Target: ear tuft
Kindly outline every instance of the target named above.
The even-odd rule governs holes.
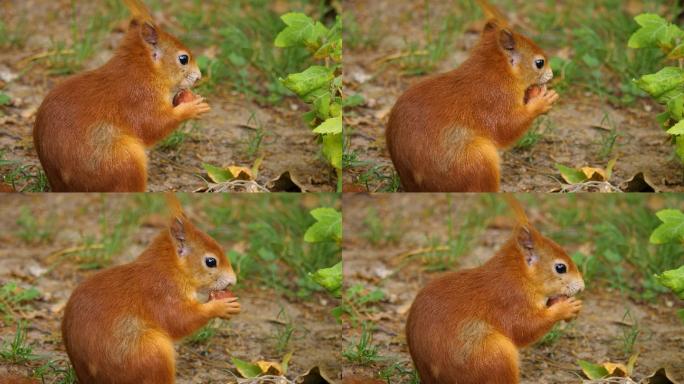
[[[158,42],[158,34],[157,30],[155,26],[149,22],[145,22],[142,26],[141,32],[141,36],[145,42],[153,46],[155,46]]]
[[[484,27],[483,33],[484,32],[488,32],[499,29],[499,24],[496,19],[491,19],[489,20],[488,20]]]

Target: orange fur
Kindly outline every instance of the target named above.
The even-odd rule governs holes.
[[[582,303],[572,298],[547,306],[547,298],[562,294],[572,296],[584,288],[581,274],[566,253],[553,241],[543,236],[527,222],[526,216],[514,206],[519,224],[511,237],[493,257],[480,267],[447,273],[427,284],[417,295],[410,310],[406,327],[406,335],[410,353],[423,384],[451,383],[466,384],[494,383],[509,384],[518,382],[519,372],[517,348],[528,345],[543,336],[556,322],[576,316]],[[567,274],[554,273],[554,265],[560,261],[567,265]]]
[[[175,362],[173,342],[191,334],[215,317],[227,318],[240,311],[236,298],[212,300],[203,304],[197,300],[197,293],[224,289],[236,279],[230,263],[220,245],[188,221],[174,195],[167,195],[172,218],[168,228],[164,229],[135,261],[98,272],[87,279],[74,290],[67,304],[62,325],[62,334],[67,352],[80,382],[92,384],[157,383],[173,383],[175,376]],[[207,255],[217,260],[217,266],[211,269],[204,263]]]
[[[529,88],[549,81],[552,75],[546,56],[540,48],[524,36],[508,29],[507,24],[495,18],[488,23],[479,41],[466,61],[453,71],[430,77],[414,85],[401,95],[391,111],[386,131],[386,140],[390,155],[405,191],[499,191],[499,158],[497,150],[511,145],[519,139],[537,116],[548,111],[558,96],[552,91],[544,91],[525,102],[525,94]],[[542,68],[536,68],[534,63],[539,59],[545,60]],[[489,14],[502,19],[500,12],[495,14],[490,10]]]
[[[73,76],[63,81],[48,94],[38,110],[33,133],[35,148],[53,191],[111,192],[116,191],[146,191],[147,175],[147,158],[145,150],[169,134],[183,122],[210,110],[202,98],[174,107],[171,101],[176,93],[191,86],[201,76],[196,63],[189,50],[176,39],[153,24],[149,12],[139,0],[125,0],[134,17],[129,29],[110,61],[99,68]],[[187,53],[190,61],[183,66],[177,57]]]

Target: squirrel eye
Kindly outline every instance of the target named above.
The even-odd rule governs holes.
[[[178,57],[179,61],[182,65],[186,65],[188,63],[189,59],[188,55],[183,54]]]
[[[558,264],[555,264],[555,271],[560,274],[563,274],[567,272],[567,268],[565,264],[560,263],[556,263]]]
[[[535,60],[535,65],[538,69],[542,69],[544,67],[545,61],[542,59],[539,59]]]
[[[217,266],[217,262],[215,258],[211,257],[209,257],[205,259],[205,263],[207,267],[211,268],[215,268]]]

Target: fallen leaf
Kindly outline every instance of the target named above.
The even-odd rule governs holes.
[[[643,379],[639,384],[680,384],[673,379],[671,374],[667,368],[660,368],[651,375]]]
[[[266,188],[273,192],[306,192],[306,190],[290,172],[291,171],[286,171],[276,178],[271,180],[266,184]]]
[[[231,358],[231,360],[242,377],[247,378],[254,378],[260,375],[262,372],[261,368],[258,365],[250,363],[246,361],[241,360],[237,358]]]
[[[631,178],[620,185],[620,189],[624,192],[658,192],[649,179],[643,172],[639,172]]]
[[[586,180],[593,181],[607,181],[607,178],[606,171],[600,168],[590,167],[581,167],[583,168],[579,168],[586,177]]]
[[[281,376],[284,372],[281,364],[277,362],[265,361],[261,360],[256,362],[256,364],[260,369],[262,373],[269,375]]]
[[[607,369],[601,365],[596,364],[586,361],[582,360],[578,360],[578,363],[582,370],[582,371],[587,378],[593,380],[600,379],[609,375],[609,373]]]
[[[234,179],[245,180],[254,180],[254,178],[252,170],[248,168],[239,166],[228,166],[227,168],[229,172],[230,172]]]
[[[329,384],[337,382],[332,380],[323,372],[322,372],[320,368],[316,366],[312,368],[306,373],[296,378],[295,381],[296,384]]]
[[[229,170],[219,167],[207,163],[203,163],[202,165],[211,180],[215,183],[221,183],[226,182],[232,179],[232,174]]]
[[[582,171],[562,165],[563,164],[556,164],[555,166],[557,170],[558,170],[565,181],[570,184],[576,184],[581,183],[587,180],[586,175]]]

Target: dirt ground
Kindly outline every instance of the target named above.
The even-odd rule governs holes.
[[[247,151],[248,141],[260,125],[266,134],[256,157],[263,157],[257,181],[262,187],[288,170],[307,191],[332,191],[335,187],[334,175],[320,154],[319,145],[301,117],[303,106],[293,98],[285,99],[279,106],[259,105],[240,94],[230,91],[227,85],[210,95],[204,95],[212,108],[193,129],[190,122],[181,128],[189,133],[189,137],[178,150],[149,149],[148,191],[162,191],[166,190],[193,191],[207,186],[207,176],[201,163],[209,163],[216,166],[236,165],[251,168],[255,160],[249,157]],[[32,132],[36,112],[44,97],[63,77],[49,75],[39,60],[30,60],[53,49],[53,40],[72,41],[68,21],[70,17],[70,0],[48,2],[32,0],[3,2],[0,8],[13,25],[16,17],[25,17],[30,33],[24,48],[4,49],[0,54],[0,90],[13,98],[11,106],[2,108],[0,115],[0,152],[4,152],[4,159],[39,168],[40,164],[33,147]],[[84,63],[86,69],[94,69],[108,60],[123,33],[112,30],[101,45],[96,45],[96,53]],[[79,3],[79,19],[86,20],[93,16],[101,5],[97,3]],[[197,57],[204,52],[189,47]]]
[[[64,307],[73,289],[95,271],[84,271],[68,257],[58,257],[59,252],[83,245],[83,238],[98,235],[98,207],[102,207],[103,197],[93,194],[80,196],[57,195],[48,200],[45,196],[5,196],[0,203],[0,214],[3,218],[0,228],[0,286],[12,280],[24,288],[35,286],[41,294],[40,298],[32,302],[31,310],[24,313],[28,323],[28,343],[33,346],[35,354],[66,363],[67,357],[61,340],[60,325]],[[336,304],[326,295],[315,295],[306,300],[291,300],[271,289],[267,289],[244,280],[234,290],[242,306],[242,313],[229,320],[221,320],[218,333],[205,344],[195,345],[185,342],[177,343],[177,383],[236,383],[236,370],[230,359],[280,361],[284,355],[276,350],[276,336],[288,321],[281,313],[281,309],[294,324],[295,329],[286,351],[292,351],[287,377],[292,379],[317,366],[330,378],[339,377],[341,369],[339,364],[341,347],[340,326],[330,315],[330,311]],[[17,236],[19,211],[18,206],[27,206],[41,220],[56,214],[54,240],[49,243],[29,245]],[[130,261],[143,251],[165,222],[165,217],[160,214],[144,218],[140,227],[130,236],[130,241],[111,262],[116,265]],[[117,212],[125,206],[127,197],[123,195],[109,195],[105,201],[109,212]],[[7,342],[14,336],[15,328],[13,324],[5,324],[0,330],[0,341]],[[29,374],[25,367],[0,363],[0,374],[6,371],[23,375]],[[202,228],[207,229],[207,222],[189,209],[190,218]],[[227,251],[231,249],[232,244],[222,244]]]
[[[429,281],[438,276],[439,272],[427,272],[419,257],[407,258],[406,254],[434,244],[431,239],[447,239],[447,226],[443,223],[448,215],[457,218],[456,229],[458,234],[458,216],[468,208],[483,202],[479,197],[461,195],[453,199],[456,212],[450,212],[446,195],[371,195],[344,195],[343,202],[345,208],[343,253],[345,280],[347,287],[359,282],[371,290],[377,287],[384,291],[386,297],[369,316],[376,326],[373,335],[373,344],[378,346],[379,354],[388,360],[370,365],[345,365],[343,376],[360,375],[377,377],[379,371],[395,362],[412,369],[405,338],[404,328],[409,308],[417,292]],[[521,351],[521,369],[522,383],[581,383],[577,361],[581,359],[597,363],[607,361],[625,363],[629,356],[623,352],[623,333],[635,322],[641,330],[633,351],[639,352],[634,378],[639,379],[651,374],[660,367],[668,367],[673,379],[684,380],[684,328],[675,313],[677,305],[675,296],[662,295],[656,304],[637,302],[624,298],[618,291],[589,285],[580,298],[585,303],[577,320],[564,326],[563,334],[553,344],[544,346],[534,345]],[[506,217],[496,217],[477,239],[473,248],[458,260],[456,268],[475,267],[486,261],[510,235],[511,214],[503,212]],[[372,206],[377,212],[377,216],[397,234],[399,241],[374,247],[364,235],[366,214]],[[343,332],[345,344],[359,340],[360,328],[345,324]],[[530,211],[532,223],[544,222],[544,215],[537,211]],[[409,378],[396,376],[392,383],[409,383]],[[623,319],[627,309],[631,312],[632,321]],[[571,255],[579,245],[565,249]],[[544,223],[536,226],[544,234]]]
[[[571,91],[560,98],[539,128],[542,138],[529,149],[513,149],[502,152],[501,187],[503,191],[525,191],[544,192],[555,191],[563,186],[563,180],[554,165],[558,163],[577,168],[585,166],[604,168],[611,158],[618,158],[610,184],[618,187],[642,171],[652,186],[661,191],[678,191],[684,189],[681,164],[675,158],[667,135],[654,119],[659,107],[645,99],[628,108],[607,105],[594,95]],[[361,32],[379,36],[379,44],[371,49],[360,48],[345,48],[344,62],[346,93],[359,93],[365,97],[365,104],[350,111],[345,117],[349,140],[347,151],[357,151],[358,159],[378,166],[384,175],[390,176],[394,171],[386,146],[384,134],[389,113],[397,98],[409,87],[428,75],[411,76],[404,73],[396,59],[407,54],[407,41],[424,41],[425,5],[421,2],[383,0],[371,2],[360,0],[345,1],[344,13],[353,14]],[[455,68],[468,57],[468,52],[480,35],[473,31],[458,36],[444,60],[439,63],[434,73],[445,72]],[[599,152],[612,127],[617,127],[618,136],[612,154],[607,158],[601,158]],[[431,21],[435,22],[449,11],[450,2],[430,2]],[[345,184],[357,183],[357,177],[369,167],[360,166],[346,170]],[[370,192],[388,188],[387,180],[374,180],[368,185]],[[550,57],[557,54],[559,49],[544,47]]]

